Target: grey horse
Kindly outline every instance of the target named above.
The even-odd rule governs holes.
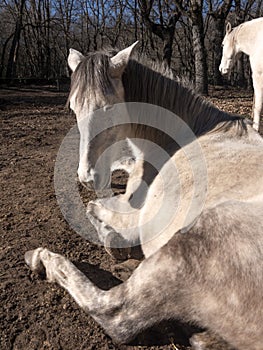
[[[110,154],[103,168],[96,169],[96,160],[113,141],[127,137],[139,160],[135,166],[136,178],[139,182],[132,186],[128,196],[104,198],[89,203],[88,213],[102,240],[115,232],[123,241],[140,242],[145,258],[127,281],[107,291],[99,289],[67,259],[44,248],[39,248],[26,253],[25,260],[32,270],[38,272],[45,270],[48,282],[56,282],[68,291],[80,306],[92,316],[114,340],[120,343],[126,343],[132,340],[138,332],[162,320],[175,319],[193,324],[208,330],[222,338],[231,346],[240,350],[262,350],[263,318],[263,226],[262,222],[263,204],[263,179],[262,174],[263,140],[246,120],[221,111],[172,78],[163,69],[147,65],[131,58],[134,45],[117,53],[105,52],[92,53],[86,57],[72,49],[69,56],[69,64],[73,72],[71,92],[69,98],[70,106],[76,114],[82,140],[79,169],[79,175],[82,182],[94,181],[100,185],[108,182],[104,173],[109,174],[112,163],[116,160],[116,150]],[[156,114],[167,110],[174,115],[174,126],[164,130],[173,129],[178,130],[176,142],[166,133],[143,123],[133,121],[125,127],[107,126],[109,111],[113,120],[118,104],[128,103],[151,104],[158,106]],[[168,155],[159,165],[158,172],[153,172],[146,191],[140,191],[140,181],[149,173],[145,164],[148,159],[156,160],[153,155],[161,149]],[[106,125],[107,133],[102,133],[92,142],[93,129],[96,124],[97,110],[100,110],[99,122]],[[142,192],[143,199],[134,206],[130,199],[137,193],[138,198]],[[122,206],[132,208],[128,215],[123,213]],[[142,139],[151,142],[152,149],[141,143]],[[198,350],[202,348],[193,341],[193,347]],[[87,117],[87,123],[81,123]]]

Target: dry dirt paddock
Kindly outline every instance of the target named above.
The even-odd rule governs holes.
[[[117,346],[90,317],[83,312],[63,289],[53,284],[49,284],[30,272],[24,261],[24,253],[28,250],[43,246],[66,256],[75,263],[81,264],[90,278],[102,288],[106,289],[119,283],[118,275],[112,275],[112,267],[115,263],[102,248],[86,241],[72,230],[64,219],[56,200],[53,183],[55,159],[60,145],[64,137],[75,122],[75,117],[64,108],[68,93],[57,92],[50,87],[30,87],[26,88],[8,88],[0,90],[1,142],[1,186],[0,277],[0,350],[30,350],[59,349],[67,350],[142,349],[190,349],[175,324],[163,324],[142,334],[132,346]],[[217,89],[210,93],[210,99],[223,109],[249,116],[252,104],[252,94],[244,91]],[[123,184],[124,180],[118,173],[112,181],[116,184]],[[86,192],[86,201],[94,197],[94,193]]]

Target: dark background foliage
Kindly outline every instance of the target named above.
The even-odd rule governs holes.
[[[221,85],[225,82],[220,75],[218,69],[221,57],[221,46],[226,21],[230,21],[233,26],[262,15],[262,0],[105,0],[0,0],[0,77],[3,83],[17,80],[27,82],[52,80],[58,82],[69,76],[66,60],[70,46],[85,53],[107,46],[122,48],[129,45],[136,40],[140,41],[139,51],[155,60],[163,61],[174,70],[176,74],[186,76],[195,83],[197,90],[201,93],[206,94],[208,90],[208,84]],[[251,88],[251,76],[247,57],[241,56],[230,78],[230,83]]]

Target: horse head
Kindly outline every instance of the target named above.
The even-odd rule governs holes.
[[[219,68],[220,72],[223,74],[227,74],[230,70],[232,67],[234,63],[234,58],[237,52],[236,51],[236,46],[234,34],[235,34],[235,30],[232,30],[231,24],[228,22],[226,26],[226,33],[222,43],[223,51],[221,62]]]
[[[111,55],[108,53],[101,52],[91,53],[86,57],[76,50],[71,49],[68,58],[68,64],[72,71],[71,82],[71,89],[68,100],[69,105],[76,115],[80,136],[78,176],[81,183],[88,186],[92,181],[96,188],[104,188],[109,185],[110,177],[110,172],[112,163],[117,160],[118,147],[114,146],[118,139],[117,134],[121,132],[121,128],[117,128],[114,122],[114,116],[117,106],[125,101],[124,90],[122,82],[122,76],[133,50],[137,42],[127,48]]]

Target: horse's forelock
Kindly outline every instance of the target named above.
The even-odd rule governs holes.
[[[88,54],[80,63],[77,68],[72,74],[71,79],[71,85],[68,103],[75,92],[77,92],[76,98],[77,104],[83,105],[86,98],[94,98],[98,93],[102,93],[104,95],[115,92],[109,75],[109,71],[110,57],[115,53],[110,51],[106,53],[101,53],[97,52]]]

